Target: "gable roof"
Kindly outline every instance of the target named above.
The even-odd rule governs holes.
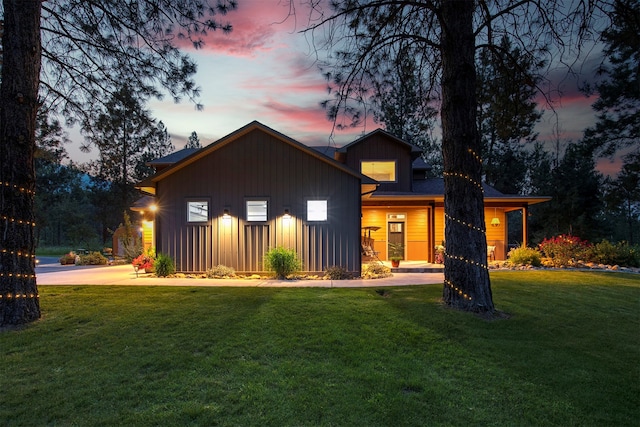
[[[327,163],[336,168],[361,180],[361,185],[376,186],[378,182],[346,166],[275,130],[257,121],[253,121],[239,129],[200,149],[196,149],[191,153],[181,153],[183,150],[176,152],[174,157],[177,161],[160,170],[150,177],[137,184],[137,188],[149,194],[155,194],[155,184],[159,181],[186,167],[200,159],[237,140],[243,136],[255,130],[258,130],[272,136],[285,143],[290,145],[323,162]],[[158,160],[166,160],[170,155]]]
[[[414,158],[422,154],[422,149],[415,145],[407,142],[380,128],[375,130],[340,148],[336,150],[342,153],[346,153],[348,149],[355,145],[359,144],[373,136],[377,134],[380,134],[392,140],[397,143],[408,147],[411,151],[412,155]]]
[[[165,166],[169,166],[179,161],[188,156],[201,149],[202,148],[183,148],[183,149],[176,151],[165,156],[148,162],[146,164],[155,168]]]

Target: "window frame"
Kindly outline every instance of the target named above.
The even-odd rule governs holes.
[[[360,173],[371,178],[381,183],[398,183],[398,159],[360,159]],[[368,163],[393,163],[393,180],[380,180],[367,174],[363,170],[363,164]]]
[[[189,198],[185,200],[186,212],[186,224],[204,224],[208,223],[210,219],[211,207],[211,202],[209,198],[203,198]],[[196,219],[191,219],[191,206],[197,203],[204,204],[206,207],[206,213],[200,216],[206,217],[202,220]]]
[[[244,204],[245,210],[245,214],[244,218],[247,223],[264,223],[268,222],[269,216],[269,208],[270,202],[269,198],[265,197],[252,197],[250,198],[245,198],[245,202]],[[264,219],[257,219],[250,219],[249,212],[249,202],[262,202],[265,204]]]
[[[307,222],[327,222],[329,219],[329,198],[319,198],[316,197],[312,198],[306,198],[305,203],[305,208],[306,218]],[[309,202],[324,202],[325,206],[324,207],[324,219],[313,219],[309,217],[310,209]]]

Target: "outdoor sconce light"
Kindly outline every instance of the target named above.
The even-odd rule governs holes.
[[[500,220],[497,216],[497,208],[494,208],[494,216],[491,221],[490,225],[493,227],[497,227],[501,224]]]
[[[232,218],[230,214],[230,210],[227,208],[223,209],[222,222],[225,226],[230,226],[232,221]]]
[[[291,217],[289,209],[284,209],[283,219],[287,220],[291,219]]]
[[[152,212],[156,212],[158,208],[156,204],[152,204],[149,206],[149,210]]]

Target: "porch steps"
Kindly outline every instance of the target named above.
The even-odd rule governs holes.
[[[382,261],[383,265],[384,265],[390,268],[392,273],[444,273],[444,268],[443,264],[436,264],[430,263],[426,261],[412,261],[402,260],[399,267],[393,268],[389,261]]]

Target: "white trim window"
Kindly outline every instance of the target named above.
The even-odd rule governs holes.
[[[187,222],[207,222],[209,213],[209,202],[205,200],[193,200],[191,201],[187,201]]]
[[[246,200],[246,215],[247,221],[252,222],[263,222],[267,221],[268,215],[268,200]]]
[[[322,200],[307,200],[307,221],[327,221],[328,217],[328,203],[326,199]]]

